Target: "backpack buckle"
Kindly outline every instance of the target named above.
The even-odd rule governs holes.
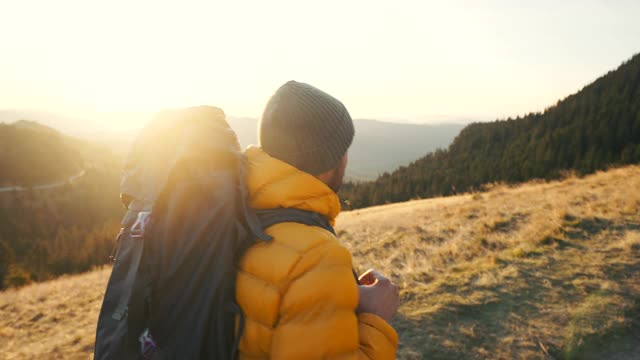
[[[137,213],[137,218],[135,222],[131,227],[130,234],[132,238],[137,239],[143,238],[146,225],[147,225],[150,219],[151,212],[147,211]]]
[[[150,333],[148,328],[146,328],[139,338],[141,355],[146,359],[149,359],[157,346]]]

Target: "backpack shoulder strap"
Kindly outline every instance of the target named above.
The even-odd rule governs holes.
[[[257,216],[264,229],[276,224],[286,222],[292,222],[306,225],[319,227],[331,232],[335,236],[337,236],[335,230],[324,216],[314,212],[291,208],[275,208],[277,209],[255,210]],[[360,285],[356,271],[352,270],[356,283]]]
[[[326,218],[319,214],[314,212],[291,208],[275,208],[277,209],[255,210],[256,214],[262,225],[263,229],[265,229],[275,224],[286,222],[292,222],[306,225],[319,227],[331,232],[332,234],[336,235],[335,231]]]

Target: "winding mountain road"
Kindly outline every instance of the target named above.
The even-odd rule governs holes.
[[[65,180],[52,183],[30,186],[10,186],[0,187],[0,192],[26,191],[30,189],[35,190],[41,190],[52,189],[64,186],[65,184],[74,182],[86,174],[86,170],[84,169],[80,171],[80,172],[69,177]]]

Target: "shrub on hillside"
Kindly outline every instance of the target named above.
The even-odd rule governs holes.
[[[4,241],[0,239],[0,288],[2,288],[2,285],[7,274],[10,266],[15,260],[15,255],[12,248]]]
[[[30,274],[19,265],[13,264],[8,267],[8,271],[3,284],[5,288],[14,287],[19,287],[27,285],[31,282]]]

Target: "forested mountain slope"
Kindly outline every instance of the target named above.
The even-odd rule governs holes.
[[[0,123],[0,186],[17,185],[26,186],[63,180],[71,176],[81,170],[83,166],[82,158],[78,152],[67,143],[65,137],[53,129],[29,121],[20,121],[12,124]]]
[[[123,210],[119,200],[119,177],[121,165],[121,160],[106,148],[78,139],[64,135],[53,129],[30,121],[21,121],[11,124],[0,124],[0,185],[0,219],[0,289],[33,281],[45,280],[58,275],[83,271],[108,262]]]
[[[343,186],[342,195],[355,208],[411,199],[453,194],[479,188],[484,184],[498,181],[511,183],[520,182],[535,178],[551,179],[560,177],[565,170],[573,170],[580,174],[586,174],[614,165],[640,163],[640,55],[636,55],[616,69],[541,113],[531,113],[523,117],[484,123],[473,123],[464,128],[447,149],[431,153],[405,167],[401,167],[389,174],[384,174],[374,181]]]

